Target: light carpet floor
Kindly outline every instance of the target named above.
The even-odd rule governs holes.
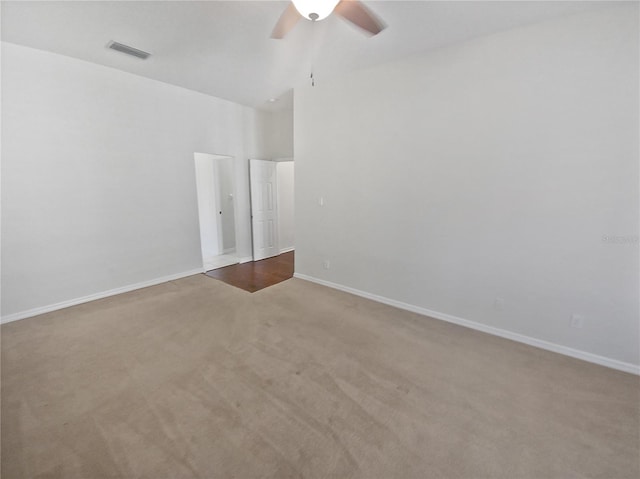
[[[226,478],[400,478],[639,478],[639,377],[630,375],[403,311],[293,278],[253,295],[202,275],[198,275],[2,326],[2,478]]]

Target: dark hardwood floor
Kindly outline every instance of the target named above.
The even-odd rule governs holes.
[[[279,283],[292,277],[294,270],[294,251],[263,260],[233,265],[213,270],[206,273],[207,276],[214,278],[249,292],[254,292],[275,284]]]

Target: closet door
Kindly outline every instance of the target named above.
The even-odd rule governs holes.
[[[251,205],[252,217],[253,255],[254,261],[279,255],[278,234],[277,191],[277,171],[275,162],[260,160],[250,160]]]

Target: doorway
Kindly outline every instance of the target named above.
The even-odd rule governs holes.
[[[201,153],[194,153],[198,208],[202,259],[204,272],[218,268],[238,263],[238,258],[236,254],[236,218],[234,178],[234,159],[230,156]]]

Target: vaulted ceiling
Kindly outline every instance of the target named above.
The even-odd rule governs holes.
[[[312,63],[317,81],[355,69],[371,66],[471,38],[559,16],[602,7],[611,2],[509,1],[366,1],[367,6],[384,20],[388,28],[375,37],[368,37],[352,25],[333,15],[317,24],[302,19],[284,40],[269,39],[273,27],[288,2],[270,1],[49,1],[42,2],[2,1],[2,40],[74,57],[259,108],[273,109],[279,106],[268,101],[307,81]],[[110,39],[153,53],[149,59],[141,60],[105,48]]]

